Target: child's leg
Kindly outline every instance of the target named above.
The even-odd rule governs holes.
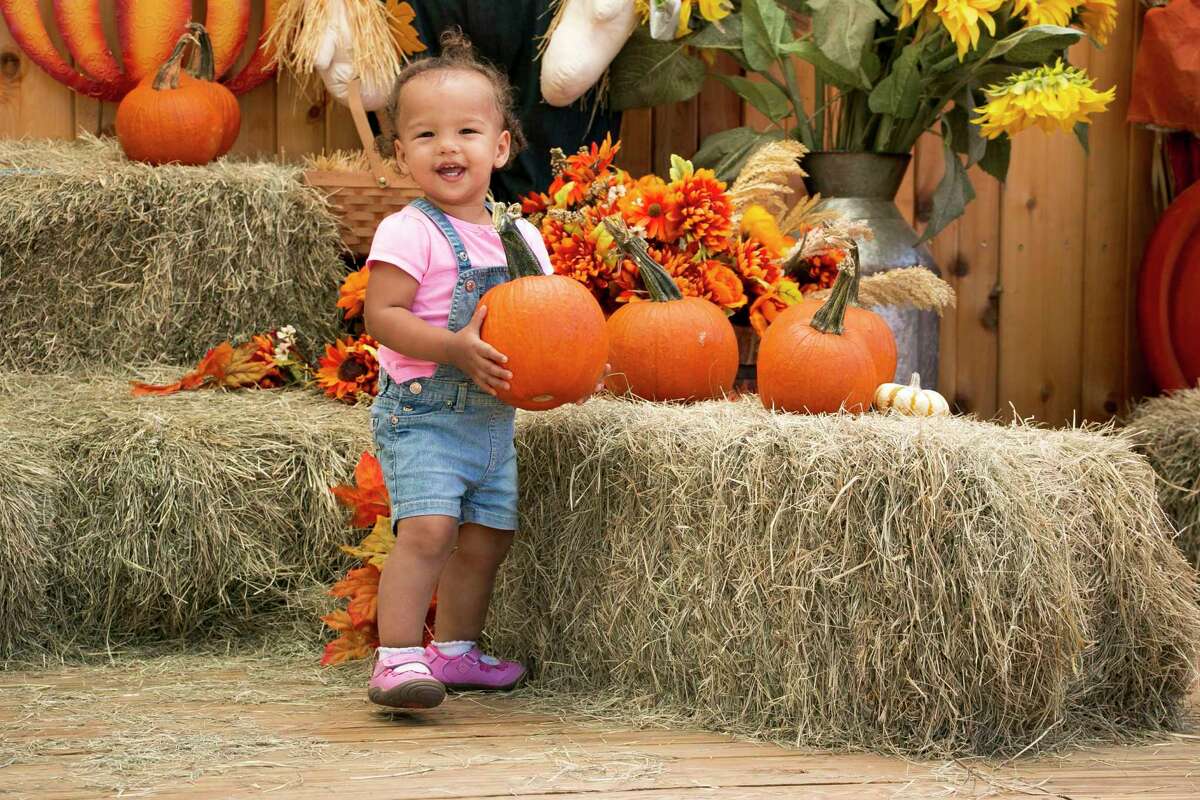
[[[458,521],[453,516],[427,515],[401,519],[396,526],[396,543],[383,568],[379,585],[377,618],[381,645],[385,647],[421,647],[424,623],[434,588],[454,548],[458,532]],[[439,597],[439,622],[443,599]]]
[[[495,529],[475,523],[464,523],[459,530],[457,548],[445,563],[440,577],[436,617],[436,640],[441,641],[476,641],[483,629],[493,589],[496,574],[512,543],[513,532]]]

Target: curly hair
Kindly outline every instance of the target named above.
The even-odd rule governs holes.
[[[516,109],[515,93],[506,75],[491,64],[479,58],[470,42],[458,28],[451,28],[442,33],[440,40],[440,55],[418,59],[405,66],[397,76],[390,94],[386,109],[389,118],[398,131],[399,102],[402,89],[406,84],[419,76],[438,71],[472,71],[484,76],[492,86],[497,107],[502,119],[503,129],[510,133],[510,151],[507,166],[513,162],[514,158],[527,144]]]

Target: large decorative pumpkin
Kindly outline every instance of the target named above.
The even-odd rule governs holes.
[[[828,300],[813,315],[801,304],[788,308],[774,320],[762,338],[757,358],[757,380],[762,403],[768,409],[814,413],[835,412],[841,409],[857,412],[870,408],[878,382],[879,366],[867,343],[868,328],[846,313],[853,287],[855,265],[846,258]]]
[[[200,165],[212,161],[218,153],[226,133],[227,116],[218,105],[208,87],[182,69],[183,52],[188,43],[199,43],[194,35],[189,32],[179,39],[173,52],[154,76],[145,79],[121,100],[115,119],[117,138],[129,159],[155,164],[176,163],[188,165]]]
[[[576,281],[560,275],[545,275],[516,225],[520,207],[496,204],[493,216],[505,250],[511,280],[487,291],[479,302],[488,308],[481,329],[481,338],[509,358],[505,365],[512,374],[509,389],[497,390],[497,397],[515,407],[528,410],[546,410],[590,396],[602,378],[608,354],[608,340],[603,312],[590,292]]]
[[[190,23],[188,28],[197,37],[199,56],[198,67],[193,76],[200,80],[202,88],[207,90],[223,118],[222,127],[223,133],[216,157],[222,156],[229,152],[236,140],[240,129],[241,114],[237,98],[231,90],[215,81],[215,65],[212,41],[204,26],[198,23]]]
[[[644,240],[629,230],[619,218],[612,218],[604,222],[623,254],[634,262],[650,298],[650,302],[633,302],[620,307],[608,320],[610,374],[605,384],[617,395],[629,394],[654,401],[680,401],[716,398],[729,394],[732,390],[738,367],[738,348],[735,332],[727,317],[716,305],[702,298],[684,297],[671,277],[649,256]]]

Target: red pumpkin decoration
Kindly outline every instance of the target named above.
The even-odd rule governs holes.
[[[193,74],[210,94],[213,102],[223,115],[222,129],[223,133],[217,157],[222,156],[229,152],[237,138],[240,128],[240,108],[237,98],[231,90],[215,81],[215,65],[212,41],[204,26],[198,23],[190,23],[188,27],[197,38],[199,55],[198,69]]]
[[[578,282],[564,276],[545,275],[514,222],[520,211],[510,211],[498,203],[493,217],[503,243],[512,280],[488,290],[479,302],[488,308],[479,336],[509,358],[505,365],[512,374],[508,390],[497,390],[497,396],[509,405],[526,410],[545,410],[589,397],[602,378],[608,354],[608,340],[603,313],[593,295]]]
[[[812,315],[803,304],[790,307],[774,320],[762,338],[757,358],[757,379],[761,399],[765,408],[808,413],[835,412],[842,408],[855,412],[869,409],[879,382],[879,365],[867,343],[867,328],[863,322],[847,315],[847,305],[853,292],[853,265],[844,263],[828,300]]]
[[[209,89],[182,69],[183,51],[188,42],[196,42],[195,36],[189,33],[180,38],[169,58],[152,78],[148,76],[126,95],[119,104],[115,120],[117,137],[126,155],[131,159],[154,164],[174,163],[196,165],[208,163],[216,157],[226,132],[226,116],[215,102]]]
[[[608,320],[610,374],[605,385],[618,395],[628,394],[654,401],[682,401],[718,398],[731,394],[738,367],[738,349],[736,335],[727,317],[716,305],[702,298],[683,296],[673,279],[650,256],[642,239],[630,231],[618,217],[604,222],[622,253],[635,262],[651,301],[630,303],[619,308]]]

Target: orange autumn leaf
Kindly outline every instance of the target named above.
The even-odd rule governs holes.
[[[339,290],[339,298],[335,306],[344,309],[344,319],[349,320],[362,316],[369,273],[369,267],[364,267],[347,275]]]
[[[211,386],[226,388],[239,388],[258,385],[264,378],[277,372],[273,362],[265,360],[260,356],[260,343],[253,339],[235,348],[229,341],[223,342],[208,351],[194,370],[175,383],[162,385],[132,382],[134,396],[164,395]]]
[[[320,662],[321,666],[331,666],[351,660],[363,659],[369,657],[378,645],[378,634],[373,624],[362,628],[354,628],[348,629],[339,637],[326,644]]]
[[[331,629],[338,632],[346,632],[352,630],[354,626],[347,612],[343,609],[339,609],[321,617],[321,620]]]
[[[425,51],[427,47],[420,39],[416,30],[412,23],[415,17],[415,12],[409,2],[394,0],[386,0],[386,8],[388,16],[390,29],[395,43],[400,52],[406,56]]]
[[[365,624],[375,622],[377,613],[377,601],[380,572],[378,568],[369,564],[364,567],[350,570],[346,576],[329,590],[329,594],[336,597],[351,598],[346,610],[354,627],[360,627]]]
[[[339,548],[349,555],[359,558],[376,567],[382,568],[395,543],[395,538],[389,516],[379,516],[370,534],[356,547],[343,545]]]
[[[331,491],[340,502],[354,511],[350,524],[354,527],[363,528],[373,525],[376,518],[390,515],[390,502],[378,460],[368,452],[363,452],[355,469],[355,486],[344,485],[332,487]]]

